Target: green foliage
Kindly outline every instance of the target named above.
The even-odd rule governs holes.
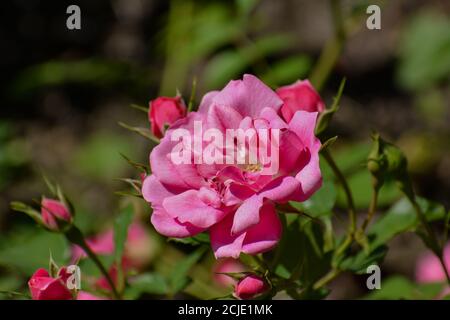
[[[124,80],[125,75],[130,74],[128,65],[121,63],[92,58],[90,59],[75,61],[49,61],[32,67],[22,72],[12,84],[12,92],[15,96],[19,96],[29,94],[40,88],[48,86],[55,86],[70,83],[88,84],[95,86],[110,86]]]
[[[366,209],[370,201],[372,193],[371,187],[372,183],[372,179],[370,174],[365,167],[368,155],[370,151],[370,145],[361,143],[349,145],[337,150],[335,159],[338,166],[347,178],[348,183],[352,192],[356,209]],[[400,198],[401,194],[392,181],[386,181],[384,186],[381,188],[378,201],[378,205],[381,207],[389,205]],[[345,195],[341,187],[339,188],[337,202],[338,206],[345,207],[346,203]]]
[[[59,265],[63,265],[67,260],[67,251],[68,247],[67,243],[61,235],[45,232],[41,230],[22,229],[17,229],[8,236],[8,240],[0,241],[0,265],[28,276],[32,274],[39,268],[47,268],[50,254],[51,253],[53,258]]]
[[[243,73],[248,66],[260,62],[265,57],[275,53],[288,47],[291,39],[289,37],[277,35],[268,35],[258,39],[252,43],[233,51],[225,51],[219,54],[215,55],[213,59],[207,64],[204,75],[204,80],[211,88],[215,88],[219,87]]]
[[[416,284],[405,278],[400,276],[394,276],[382,282],[381,289],[375,290],[371,293],[365,297],[365,299],[378,300],[384,299],[385,300],[394,300],[405,299],[420,300],[433,299],[437,297],[443,288],[443,284],[439,283]]]
[[[308,219],[297,218],[288,224],[280,244],[281,252],[279,260],[279,264],[276,271],[279,276],[292,279],[299,282],[302,287],[308,288],[329,269],[331,260],[329,254],[325,252],[324,247],[323,230],[321,225]]]
[[[369,265],[376,263],[379,264],[383,259],[387,251],[387,243],[396,236],[403,233],[416,231],[420,227],[420,222],[414,209],[408,199],[403,198],[396,203],[378,220],[370,226],[367,235],[369,247],[368,253],[363,250],[359,251],[356,255],[350,255],[343,260],[338,262],[342,269],[358,273],[363,273]],[[423,199],[419,199],[419,203],[428,221],[443,220],[446,213],[444,207],[435,203]]]
[[[335,186],[333,182],[329,181],[324,181],[322,187],[311,197],[307,200],[303,202],[290,202],[290,204],[301,212],[303,212],[313,217],[331,216],[333,208],[337,198],[337,191]]]
[[[403,31],[399,49],[400,57],[397,73],[397,78],[400,85],[406,89],[415,90],[423,90],[431,87],[440,81],[449,79],[450,69],[450,22],[446,16],[442,13],[434,12],[421,12],[412,19]]]
[[[76,167],[83,173],[88,175],[93,178],[101,180],[109,180],[120,177],[120,173],[127,167],[120,154],[122,153],[134,158],[134,153],[126,138],[118,135],[99,132],[90,137],[88,141],[78,149],[73,161]]]
[[[169,292],[169,288],[168,284],[166,280],[162,275],[155,273],[144,273],[130,279],[129,283],[129,287],[125,290],[124,298],[131,300],[139,298],[142,294],[163,295],[167,294]]]
[[[181,261],[172,269],[170,274],[168,278],[169,286],[171,295],[175,295],[178,292],[184,289],[191,281],[188,274],[191,269],[198,261],[203,255],[206,251],[207,247],[203,247],[205,246],[199,248],[187,257]]]

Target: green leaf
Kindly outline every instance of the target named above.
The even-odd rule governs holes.
[[[31,217],[34,221],[40,225],[44,225],[41,214],[33,208],[21,202],[16,201],[12,201],[10,205],[10,208],[15,211],[24,213]]]
[[[409,231],[415,231],[419,224],[416,213],[408,199],[402,198],[377,221],[373,225],[369,227],[368,236],[370,240],[370,244],[373,249],[385,243],[386,243],[397,235]],[[434,203],[422,198],[418,198],[418,201],[428,221],[433,221],[445,218],[445,211],[444,207],[438,204]]]
[[[134,214],[132,205],[131,204],[126,207],[116,219],[114,223],[114,239],[115,249],[114,258],[118,273],[119,285],[123,283],[122,258],[128,233],[128,229],[133,219]]]
[[[129,286],[126,290],[124,295],[126,299],[133,300],[139,298],[143,294],[162,295],[167,294],[169,289],[168,284],[166,280],[162,275],[155,273],[145,273],[132,278],[129,281]]]
[[[370,294],[365,297],[365,299],[378,300],[388,300],[411,299],[416,300],[433,299],[437,297],[443,288],[443,284],[438,283],[420,284],[416,284],[405,278],[400,276],[395,276],[381,282],[381,289],[377,290],[373,290]]]
[[[189,284],[191,280],[188,276],[188,274],[191,269],[200,259],[206,251],[207,247],[206,246],[202,246],[181,261],[173,268],[169,277],[169,285],[171,294],[173,295],[182,290]]]
[[[400,85],[405,88],[411,90],[422,90],[432,87],[437,84],[442,80],[448,80],[450,72],[450,23],[447,16],[441,12],[433,12],[422,12],[415,16],[406,26],[401,36],[399,48],[400,56],[397,73],[397,79]]]
[[[159,143],[160,141],[157,137],[152,134],[149,128],[138,127],[132,126],[122,122],[117,123],[122,127],[130,131],[134,132],[151,141],[155,143]]]
[[[324,181],[322,187],[311,197],[307,200],[303,202],[290,202],[291,205],[300,211],[304,212],[313,217],[331,216],[332,210],[337,198],[337,192],[333,182],[329,181]]]
[[[358,274],[365,273],[368,266],[375,264],[380,264],[383,260],[388,250],[387,246],[382,245],[375,248],[377,249],[372,250],[368,253],[363,250],[359,251],[359,253],[353,256],[346,257],[344,260],[339,263],[339,267],[344,270],[348,270]]]
[[[309,287],[329,270],[331,261],[331,255],[324,252],[324,246],[323,231],[321,226],[309,219],[302,219],[298,218],[290,222],[284,232],[280,245],[282,249],[281,254],[276,272],[280,277],[292,277],[294,281],[299,281],[303,287]]]
[[[334,97],[332,106],[321,113],[317,121],[317,123],[315,131],[316,135],[319,135],[325,131],[334,115],[338,110],[340,105],[339,105],[343,92],[345,86],[346,80],[344,77],[341,81],[338,91],[335,97]]]
[[[45,268],[48,266],[49,252],[51,250],[53,259],[60,265],[66,265],[66,253],[68,249],[67,243],[61,235],[34,229],[18,229],[8,236],[8,241],[3,241],[0,244],[0,265],[15,271],[22,273],[26,275],[30,275],[39,268]]]

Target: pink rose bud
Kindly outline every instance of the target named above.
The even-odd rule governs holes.
[[[172,124],[177,120],[184,117],[186,114],[186,107],[181,97],[178,96],[173,98],[169,97],[158,97],[157,99],[150,101],[149,108],[149,119],[151,126],[151,130],[154,135],[159,138],[163,137],[166,126],[170,126]]]
[[[283,101],[283,104],[280,109],[281,115],[286,122],[290,122],[296,112],[300,110],[310,112],[323,112],[325,109],[325,105],[320,96],[308,80],[299,80],[293,84],[279,88],[275,91]]]
[[[251,299],[258,295],[267,291],[268,287],[265,281],[261,277],[254,275],[249,275],[240,280],[235,287],[235,291],[234,293],[237,298],[246,300],[247,299]]]
[[[52,278],[46,270],[41,268],[36,271],[33,275],[28,282],[28,284],[31,294],[33,300],[70,300],[73,298],[71,292],[67,287],[65,281],[66,278],[64,269],[59,273],[57,278]]]
[[[43,198],[41,204],[41,213],[44,224],[50,229],[55,230],[59,229],[58,225],[58,221],[63,221],[68,223],[72,223],[72,216],[69,210],[62,202],[55,200],[51,199]]]

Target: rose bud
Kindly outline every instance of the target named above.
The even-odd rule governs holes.
[[[268,286],[264,280],[260,277],[256,275],[250,275],[245,277],[239,281],[235,288],[234,294],[237,298],[246,300],[247,299],[251,299],[264,292],[268,290]]]
[[[151,126],[151,131],[156,137],[161,138],[163,137],[166,127],[171,125],[177,120],[184,117],[186,114],[186,107],[181,97],[178,96],[173,98],[169,97],[158,97],[157,99],[150,101],[149,106],[149,119]]]
[[[59,223],[63,222],[70,224],[72,221],[72,215],[66,205],[59,201],[51,199],[43,198],[41,204],[41,213],[43,221],[46,227],[52,230],[59,230]]]
[[[276,90],[276,92],[283,102],[283,104],[280,109],[281,115],[286,122],[290,122],[296,112],[300,110],[310,112],[323,112],[325,109],[325,105],[320,96],[308,80],[299,80],[293,84],[281,87]]]
[[[51,277],[46,270],[41,268],[36,271],[33,275],[28,282],[28,284],[31,294],[33,300],[71,300],[73,297],[71,291],[67,287],[65,283],[66,276],[64,268],[60,270],[56,278]]]

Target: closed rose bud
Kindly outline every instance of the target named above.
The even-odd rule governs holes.
[[[64,222],[70,224],[72,221],[72,215],[66,205],[59,201],[51,199],[43,198],[41,204],[41,213],[43,222],[49,229],[54,230],[59,230],[59,223]]]
[[[255,297],[260,294],[264,293],[268,289],[268,285],[266,283],[261,277],[254,275],[250,275],[245,277],[239,281],[235,288],[234,294],[237,298],[246,300],[247,299],[251,299]]]
[[[320,96],[308,80],[300,80],[291,85],[278,88],[276,92],[283,102],[283,104],[280,109],[281,115],[286,122],[289,122],[297,111],[318,112],[323,112],[325,109],[325,105]]]
[[[163,137],[166,127],[169,126],[179,119],[184,117],[186,114],[186,107],[181,97],[158,97],[157,99],[150,101],[149,108],[149,119],[151,126],[151,130],[154,135],[159,138]]]
[[[65,282],[66,276],[60,273],[56,278],[51,277],[48,272],[44,269],[38,269],[33,275],[28,282],[28,284],[31,294],[33,300],[70,300],[73,298],[71,292],[67,287]]]

